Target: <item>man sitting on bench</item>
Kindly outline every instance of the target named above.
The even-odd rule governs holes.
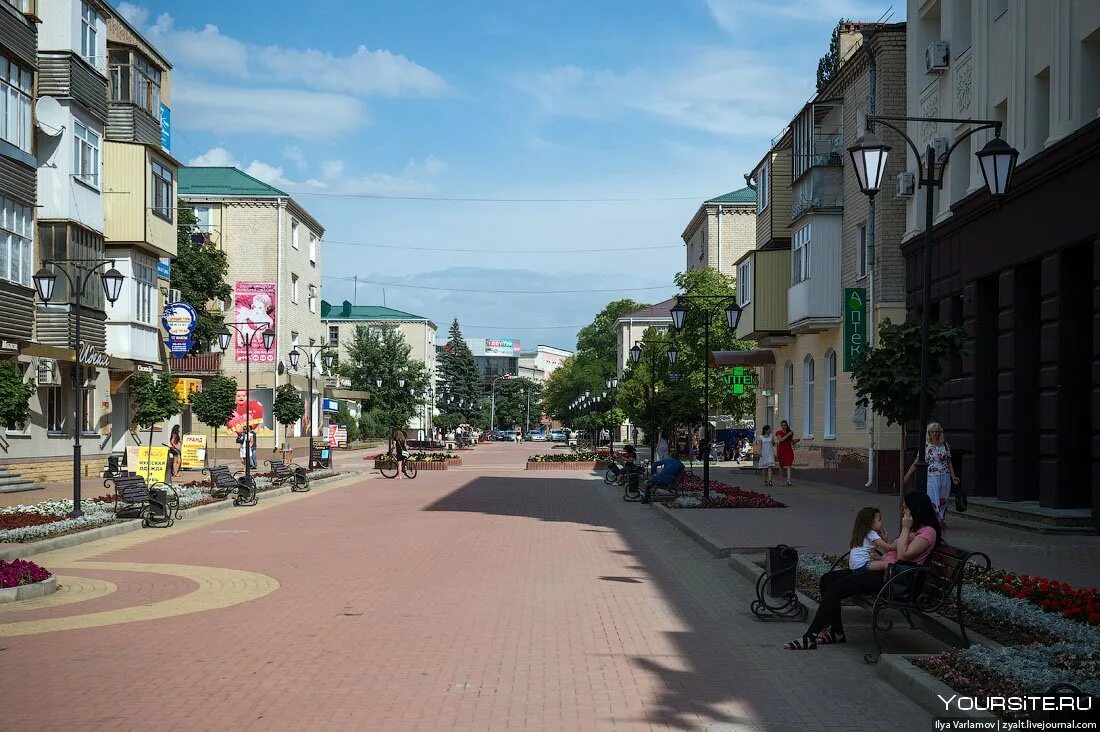
[[[658,470],[657,474],[647,480],[645,485],[646,493],[643,503],[650,503],[653,488],[662,488],[668,490],[672,490],[685,467],[678,457],[678,451],[674,446],[667,457],[657,461],[653,467]]]

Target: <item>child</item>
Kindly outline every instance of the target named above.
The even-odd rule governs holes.
[[[857,514],[854,524],[850,541],[849,568],[854,571],[868,570],[883,570],[886,566],[885,562],[877,561],[877,555],[871,555],[876,548],[884,552],[895,549],[895,545],[885,541],[886,534],[882,521],[881,511],[873,507],[863,507]]]

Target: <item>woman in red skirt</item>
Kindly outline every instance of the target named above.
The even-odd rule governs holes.
[[[781,476],[785,470],[786,478],[786,485],[790,487],[791,483],[792,468],[794,459],[793,445],[799,441],[795,438],[787,420],[782,420],[779,428],[775,433],[775,437],[778,444],[777,455]]]

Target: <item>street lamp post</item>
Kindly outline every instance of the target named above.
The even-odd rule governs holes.
[[[308,443],[309,451],[307,459],[308,470],[314,469],[314,445],[313,438],[315,430],[313,388],[314,371],[317,366],[317,356],[322,358],[324,370],[331,373],[335,356],[329,345],[311,345],[307,346],[296,346],[288,355],[292,369],[297,370],[302,352],[306,353],[308,365],[308,393],[309,415],[309,428]]]
[[[490,433],[493,433],[495,425],[495,390],[497,382],[502,379],[507,380],[514,378],[514,375],[510,374],[503,374],[492,378],[491,383],[491,408]]]
[[[635,364],[639,362],[643,353],[647,354],[649,362],[650,380],[650,388],[647,401],[647,411],[655,424],[656,420],[653,404],[655,398],[657,365],[660,354],[658,349],[666,345],[665,341],[641,339],[635,342],[629,353],[630,360]],[[651,471],[656,462],[655,451],[657,440],[659,439],[658,430],[653,429],[651,434],[647,434],[651,452]],[[678,358],[678,352],[674,345],[669,345],[667,351],[668,360],[670,365],[675,365]],[[651,499],[651,485],[647,482],[643,503],[649,503]],[[654,427],[654,423],[649,426]]]
[[[607,387],[610,401],[609,414],[613,415],[613,411],[615,407],[615,397],[614,395],[618,385],[618,378],[612,377],[606,381]],[[614,431],[609,429],[609,459],[614,461]]]
[[[104,294],[109,303],[116,303],[125,277],[114,266],[114,259],[65,259],[61,260],[45,260],[42,268],[33,277],[36,289],[43,303],[48,304],[53,295],[56,279],[56,273],[48,269],[44,265],[72,265],[74,270],[83,271],[83,277],[78,272],[71,275],[63,266],[59,269],[68,281],[70,292],[73,296],[72,304],[74,319],[74,386],[75,390],[73,464],[73,510],[70,516],[77,517],[83,515],[81,504],[81,436],[83,428],[83,402],[84,396],[81,345],[81,301],[92,274],[99,273]],[[97,272],[103,265],[110,265],[110,269],[102,273]]]
[[[923,257],[923,279],[921,336],[920,425],[923,430],[931,420],[931,404],[928,392],[930,363],[931,285],[934,210],[933,189],[943,187],[945,170],[951,154],[960,143],[978,131],[992,129],[995,136],[976,154],[988,189],[993,200],[998,202],[1007,193],[1019,153],[1000,137],[1003,123],[995,120],[974,120],[946,118],[867,115],[867,132],[848,148],[861,190],[871,199],[880,191],[890,147],[874,134],[873,127],[876,123],[892,129],[902,137],[921,165],[921,154],[915,142],[893,122],[968,124],[971,128],[955,140],[939,162],[932,144],[928,144],[918,186],[925,189],[925,223]],[[925,490],[927,483],[927,468],[924,450],[918,447],[916,465],[919,484],[914,489]]]
[[[710,356],[710,329],[713,312],[712,308],[703,308],[702,312],[704,325],[704,370],[705,374],[704,399],[704,438],[700,445],[703,461],[703,502],[709,501],[710,449],[711,436],[709,412]],[[688,309],[685,303],[689,305],[697,301],[727,303],[725,310],[727,326],[730,331],[735,331],[742,312],[736,297],[721,295],[678,295],[676,304],[670,310],[674,327],[677,331],[683,328]]]
[[[252,435],[246,435],[245,481],[251,485],[251,452],[246,440],[252,439],[254,445],[256,437],[251,425],[250,402],[250,353],[254,337],[257,331],[253,329],[246,331],[241,326],[253,326],[250,322],[227,322],[218,335],[218,343],[224,353],[227,349],[234,332],[244,340],[246,355],[245,367],[246,389],[245,405],[246,427]],[[262,341],[265,350],[270,351],[274,343],[276,333],[269,328],[262,333]]]

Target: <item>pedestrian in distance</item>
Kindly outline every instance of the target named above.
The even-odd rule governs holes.
[[[239,450],[239,454],[243,466],[247,468],[256,468],[255,442],[256,440],[255,434],[251,426],[245,426],[241,433],[237,436],[237,442],[240,446]]]
[[[787,420],[782,420],[779,428],[775,433],[775,437],[778,444],[777,453],[778,462],[780,469],[781,479],[784,470],[786,474],[786,485],[791,486],[792,469],[794,458],[793,446],[799,442],[794,436]]]
[[[946,509],[953,485],[957,485],[959,481],[951,461],[951,449],[944,437],[942,426],[936,422],[929,423],[926,430],[925,461],[927,468],[927,493],[937,513],[941,525],[945,525]],[[916,458],[903,478],[903,485],[908,483],[918,466]]]
[[[638,442],[639,430],[637,426],[635,426],[632,431],[633,444],[636,448]]]
[[[179,474],[181,465],[181,449],[182,443],[179,425],[174,425],[171,432],[169,447],[169,454],[171,462],[171,475],[175,476]]]
[[[758,467],[764,471],[765,479],[765,486],[772,486],[772,470],[778,467],[776,459],[776,441],[775,437],[772,433],[770,425],[764,425],[757,440],[758,449],[760,456]]]

